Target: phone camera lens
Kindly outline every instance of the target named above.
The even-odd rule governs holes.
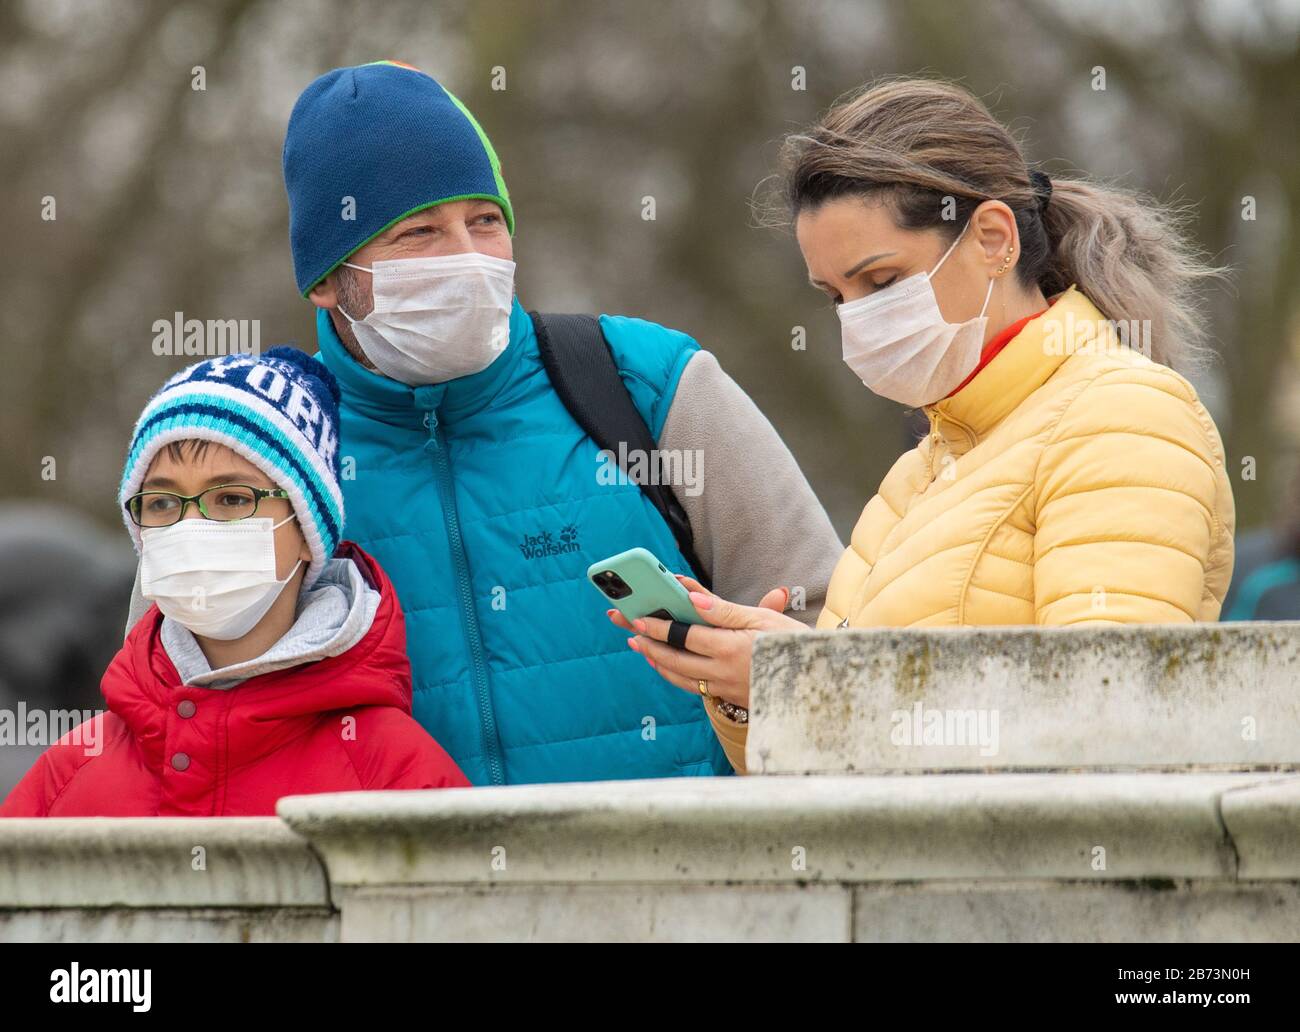
[[[607,570],[598,573],[592,577],[593,582],[609,599],[618,600],[627,597],[632,594],[632,590],[620,576],[613,571]]]

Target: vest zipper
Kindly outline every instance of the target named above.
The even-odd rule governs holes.
[[[492,702],[486,663],[484,658],[481,633],[474,604],[468,566],[445,446],[440,435],[436,413],[431,410],[425,413],[423,422],[430,436],[424,449],[433,453],[435,474],[452,558],[454,563],[463,628],[468,642],[480,720],[482,745],[492,785],[505,784],[502,751]]]

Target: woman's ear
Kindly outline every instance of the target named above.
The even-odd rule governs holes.
[[[990,200],[980,204],[971,215],[971,227],[976,240],[984,253],[985,262],[996,273],[1005,272],[1018,261],[1020,252],[1018,233],[1014,213],[1005,203],[997,200]]]

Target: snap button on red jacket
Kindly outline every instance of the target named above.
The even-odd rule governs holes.
[[[357,546],[345,541],[336,555],[354,561],[382,598],[369,631],[355,646],[338,656],[254,677],[226,690],[183,685],[158,636],[163,615],[153,606],[132,630],[100,682],[109,710],[49,748],[0,806],[0,816],[231,816],[272,815],[281,796],[355,790],[463,787],[470,784],[456,764],[411,716],[412,686],[403,615],[391,583],[377,563]]]

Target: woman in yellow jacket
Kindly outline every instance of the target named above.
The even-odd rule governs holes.
[[[1124,192],[1077,179],[1053,179],[1029,168],[1016,141],[976,98],[951,83],[908,79],[886,81],[833,108],[818,125],[787,140],[783,197],[811,280],[839,309],[845,361],[869,389],[929,415],[929,436],[898,459],[864,509],[831,581],[818,628],[1037,624],[1047,626],[1217,620],[1232,569],[1234,507],[1220,436],[1192,387],[1174,368],[1196,358],[1206,334],[1195,307],[1201,282],[1213,275],[1181,235],[1176,215]],[[787,592],[776,587],[755,608],[723,600],[686,581],[705,625],[690,628],[650,618],[636,622],[630,643],[673,685],[702,695],[733,764],[742,771],[750,657],[758,633],[806,629],[783,613]]]

